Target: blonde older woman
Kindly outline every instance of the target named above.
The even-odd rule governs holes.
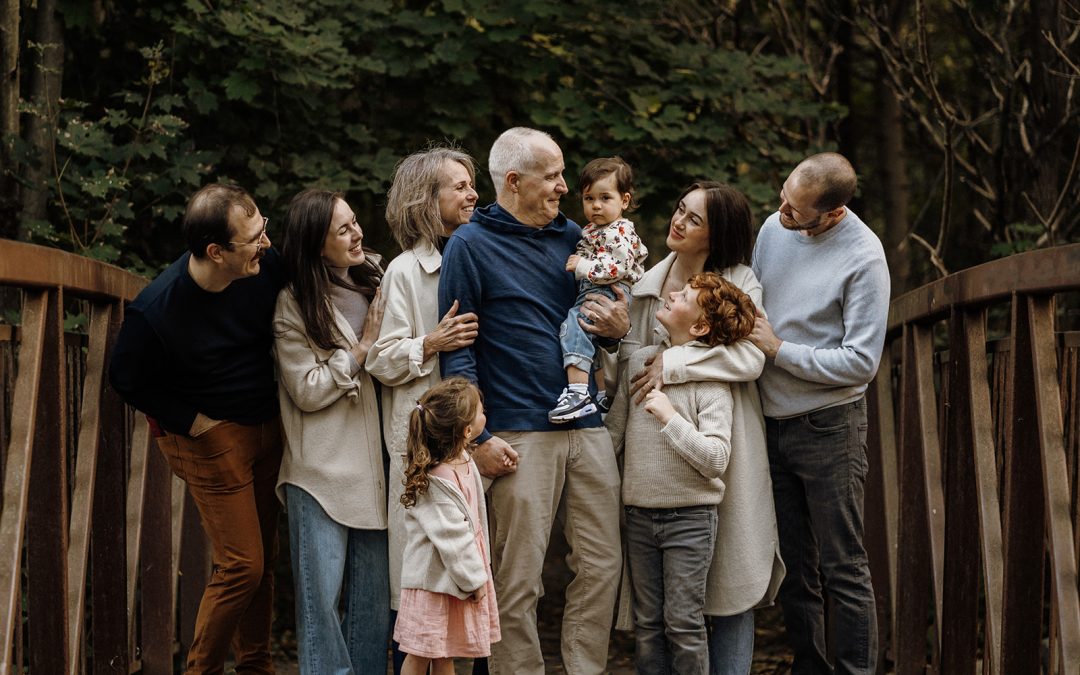
[[[403,252],[389,264],[382,282],[382,292],[387,304],[380,334],[366,360],[366,370],[385,385],[382,390],[384,435],[390,457],[389,500],[389,523],[391,607],[398,607],[404,541],[402,495],[403,461],[409,414],[425,391],[440,380],[438,354],[471,345],[478,334],[475,313],[457,314],[456,302],[446,314],[439,318],[437,295],[443,245],[456,228],[469,220],[478,197],[474,186],[475,164],[470,156],[452,147],[436,147],[407,156],[397,166],[388,195],[386,219]]]

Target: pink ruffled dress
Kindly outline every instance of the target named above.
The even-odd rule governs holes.
[[[490,656],[491,644],[501,639],[499,619],[494,586],[489,572],[486,596],[478,602],[462,600],[450,595],[418,589],[402,589],[394,636],[403,652],[426,658],[446,658],[453,657],[474,658]],[[470,460],[468,473],[464,479],[450,466],[440,465],[434,468],[431,473],[456,485],[464,495],[474,522],[480,524],[479,501],[472,472],[478,470]],[[486,567],[490,565],[486,548],[483,527],[477,527],[475,541]]]

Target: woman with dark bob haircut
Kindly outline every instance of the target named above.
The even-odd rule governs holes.
[[[727,184],[702,180],[687,187],[678,198],[666,239],[669,255],[650,269],[632,289],[631,331],[621,342],[618,358],[618,378],[632,377],[630,388],[636,400],[642,400],[662,373],[664,382],[721,380],[730,383],[733,400],[731,455],[723,478],[727,491],[717,509],[717,535],[706,591],[704,612],[708,627],[710,674],[743,675],[749,672],[753,654],[754,608],[771,604],[785,572],[780,556],[762,413],[755,382],[764,364],[764,355],[747,340],[711,348],[695,343],[666,349],[641,373],[624,373],[630,355],[639,348],[659,344],[666,339],[666,332],[657,333],[656,312],[674,292],[680,291],[694,274],[714,271],[748,295],[757,307],[761,305],[761,286],[749,266],[752,251],[753,233],[750,206],[742,193]],[[620,602],[619,626],[630,627],[628,603]]]
[[[386,491],[379,418],[374,385],[363,364],[380,330],[384,305],[379,289],[382,273],[378,256],[362,248],[363,231],[341,193],[311,189],[297,194],[286,209],[282,253],[287,286],[279,295],[274,318],[274,351],[279,373],[279,399],[286,446],[278,480],[278,497],[287,505],[294,588],[300,673],[385,673],[389,626]],[[340,596],[345,614],[338,614]]]

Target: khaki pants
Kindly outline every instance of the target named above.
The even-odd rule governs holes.
[[[231,644],[238,673],[274,674],[269,642],[273,601],[273,563],[278,552],[277,527],[280,505],[274,493],[282,454],[282,445],[279,418],[258,425],[247,426],[224,421],[197,438],[168,434],[156,440],[174,473],[185,482],[199,510],[203,526],[212,547],[213,572],[202,597],[186,668],[187,675],[221,674]]]
[[[557,515],[564,523],[564,532],[571,551],[567,562],[574,577],[567,589],[561,639],[563,666],[570,675],[602,673],[606,670],[610,631],[622,565],[619,527],[620,479],[608,431],[602,428],[545,432],[495,432],[520,454],[517,472],[497,479],[490,486],[488,504],[491,523],[493,568],[503,639],[492,646],[491,672],[518,675],[544,673],[544,664],[537,632],[536,609],[541,592],[541,576],[550,533]]]

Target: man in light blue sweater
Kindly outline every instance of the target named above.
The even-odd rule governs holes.
[[[764,414],[781,552],[788,571],[779,593],[789,642],[795,652],[794,673],[875,673],[877,646],[875,603],[863,538],[863,499],[867,462],[865,445],[867,424],[864,390],[876,374],[885,336],[891,283],[883,249],[876,235],[846,206],[856,192],[856,175],[850,163],[838,153],[822,153],[803,160],[787,178],[780,193],[780,210],[768,218],[758,234],[751,266],[763,286],[764,317],[759,315],[750,338],[765,354],[768,362],[758,383]],[[821,586],[835,606],[835,666],[826,659],[825,608]]]

